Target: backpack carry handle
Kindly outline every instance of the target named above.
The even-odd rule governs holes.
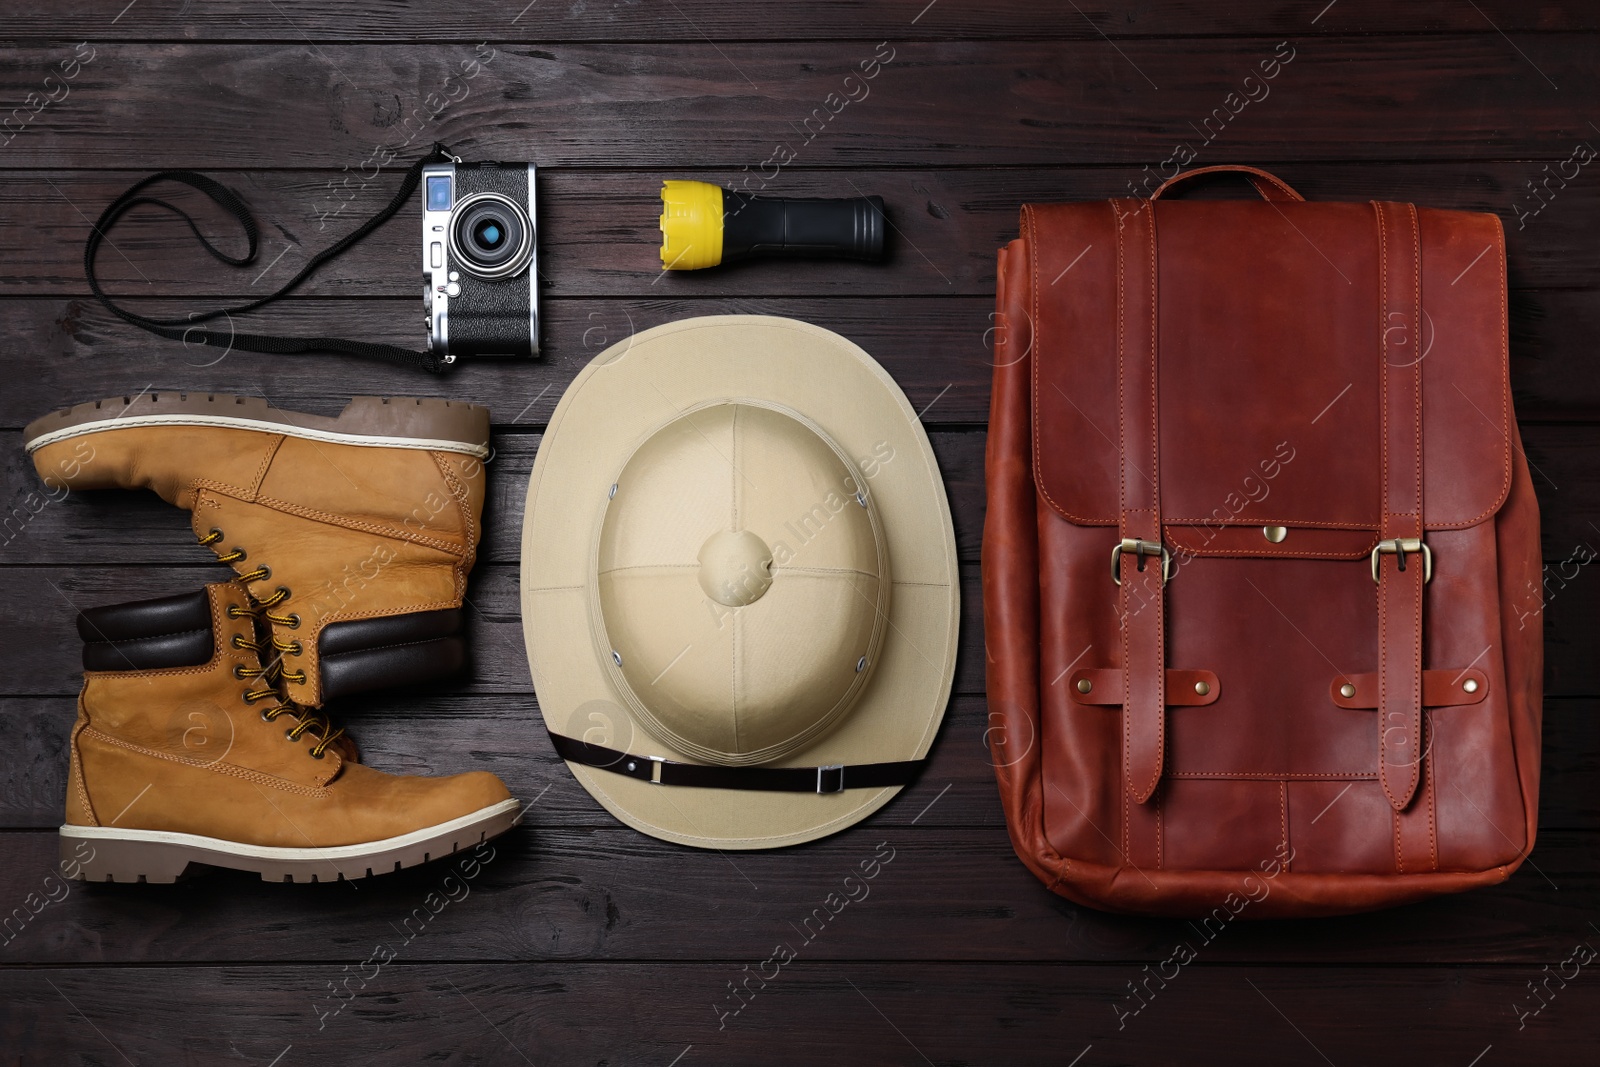
[[[1304,197],[1285,182],[1265,170],[1245,165],[1213,165],[1199,168],[1178,174],[1162,183],[1149,198],[1153,201],[1159,199],[1170,189],[1203,175],[1214,173],[1231,173],[1245,175],[1263,199],[1270,201],[1304,201]]]

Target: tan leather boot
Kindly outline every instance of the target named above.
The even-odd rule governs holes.
[[[90,881],[173,882],[196,864],[256,871],[267,881],[325,881],[365,877],[443,857],[504,832],[519,821],[519,806],[496,776],[482,771],[441,778],[388,775],[357,762],[355,746],[319,712],[293,705],[270,684],[276,669],[262,665],[256,613],[237,582],[210,584],[202,592],[87,610],[77,620],[84,642],[85,681],[70,745],[70,776],[61,841],[64,869]]]
[[[462,598],[480,534],[489,433],[487,409],[441,400],[358,397],[334,418],[284,412],[257,398],[195,393],[149,392],[79,405],[36,420],[25,429],[26,447],[48,484],[75,489],[146,487],[191,513],[196,537],[237,570],[270,623],[290,694],[297,703],[315,707],[336,696],[391,685],[411,684],[455,672],[466,663]]]

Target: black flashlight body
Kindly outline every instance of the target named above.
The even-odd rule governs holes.
[[[779,256],[789,258],[840,258],[867,261],[878,261],[883,257],[885,216],[883,199],[878,195],[839,199],[819,198],[782,198],[751,195],[723,189],[723,212],[722,263],[761,256]]]

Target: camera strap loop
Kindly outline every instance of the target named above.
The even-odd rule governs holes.
[[[325,263],[344,253],[397,213],[415,190],[424,166],[454,158],[442,144],[435,144],[431,152],[410,166],[393,198],[366,222],[328,248],[314,255],[294,277],[273,293],[240,305],[201,312],[178,318],[155,318],[136,314],[114,303],[102,288],[94,270],[97,252],[120,217],[139,205],[151,205],[181,216],[202,245],[215,258],[234,267],[246,267],[256,260],[259,238],[258,226],[244,201],[235,192],[208,176],[189,170],[161,170],[136,182],[105,209],[92,228],[85,247],[84,266],[89,287],[98,301],[121,320],[171,340],[239,350],[275,354],[326,352],[383,360],[440,374],[449,366],[447,360],[437,354],[390,345],[338,338],[276,336],[199,328],[196,324],[255,310],[288,294]],[[209,242],[191,216],[176,205],[141,193],[145,188],[162,181],[174,181],[197,189],[239,222],[248,241],[245,255],[231,257]]]

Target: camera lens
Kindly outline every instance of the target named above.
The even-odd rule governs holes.
[[[510,199],[494,193],[480,193],[460,201],[453,216],[451,239],[454,253],[464,269],[477,276],[493,279],[515,274],[525,266],[532,248],[531,226],[524,211]]]
[[[475,226],[473,232],[474,243],[479,248],[492,251],[500,247],[504,239],[504,231],[497,220],[490,219],[478,222]]]

